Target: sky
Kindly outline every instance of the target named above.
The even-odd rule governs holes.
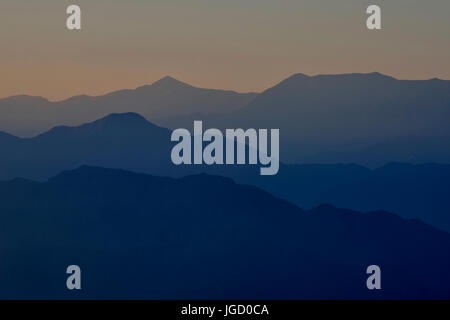
[[[260,0],[53,0],[0,0],[0,97],[22,94],[43,96],[54,101],[81,94],[98,95],[117,90],[149,84],[167,75],[199,87],[224,89],[242,92],[261,92],[295,73],[304,73],[310,75],[376,71],[402,79],[428,79],[433,78],[450,79],[450,1],[445,0]],[[82,30],[70,31],[66,28],[66,7],[71,4],[78,4],[82,11]],[[378,4],[382,11],[382,30],[371,31],[366,28],[366,9],[369,4]]]

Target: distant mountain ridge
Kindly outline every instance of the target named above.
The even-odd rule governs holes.
[[[219,128],[278,128],[281,133],[281,160],[285,163],[355,163],[374,168],[392,161],[418,164],[427,162],[450,163],[450,110],[450,81],[437,79],[423,80],[400,80],[376,72],[367,74],[347,74],[310,76],[303,74],[295,74],[261,93],[242,94],[231,91],[200,89],[167,76],[155,83],[130,90],[120,90],[100,97],[79,96],[53,103],[43,98],[21,96],[0,99],[0,130],[21,136],[32,136],[45,131],[57,125],[77,125],[103,117],[111,113],[133,112],[141,114],[160,126],[172,129],[191,126],[194,120],[203,120],[205,126]]]
[[[63,173],[44,183],[21,180],[0,183],[0,253],[3,258],[0,268],[0,297],[11,299],[294,299],[449,299],[450,235],[417,221],[404,219],[383,211],[363,213],[323,205],[307,212],[258,188],[236,184],[230,179],[202,174],[176,179],[138,174],[126,171],[83,166],[77,169]],[[75,264],[82,266],[83,290],[79,292],[68,291],[65,287],[67,265]],[[382,291],[371,291],[366,288],[366,267],[372,264],[380,265],[382,272]]]
[[[379,166],[391,161],[420,163],[427,162],[439,162],[450,163],[450,154],[443,146],[450,141],[450,81],[420,80],[400,80],[377,73],[365,74],[322,75],[309,77],[303,75],[290,77],[274,87],[262,93],[244,109],[236,112],[235,119],[243,119],[257,126],[271,125],[280,127],[285,137],[285,149],[289,154],[285,154],[283,160],[287,162],[331,163],[336,162],[351,162],[372,166]],[[433,145],[432,151],[425,149],[429,144]],[[394,144],[390,149],[384,146],[389,143]]]
[[[437,79],[425,80],[399,80],[379,73],[306,76],[302,74],[295,74],[261,93],[246,106],[224,115],[206,115],[201,118],[206,126],[224,128],[234,127],[249,128],[279,128],[282,153],[281,160],[286,163],[335,163],[339,162],[354,163],[372,167],[377,167],[391,161],[415,163],[433,162],[450,163],[450,118],[450,81]],[[160,121],[160,125],[171,128],[188,126],[197,116],[182,116]]]
[[[131,89],[116,91],[100,96],[89,96],[85,95],[75,96],[62,101],[52,102],[42,97],[24,96],[16,96],[0,99],[0,129],[19,136],[32,136],[48,130],[52,127],[59,125],[77,125],[94,120],[112,113],[135,112],[152,119],[195,113],[224,113],[245,106],[255,97],[257,93],[239,93],[232,91],[197,88],[168,76],[167,76],[149,85],[145,85],[132,90]]]

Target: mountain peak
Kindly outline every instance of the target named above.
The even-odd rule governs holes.
[[[106,116],[96,121],[102,122],[119,121],[143,121],[147,122],[147,121],[144,117],[137,113],[131,112],[127,112],[125,113],[113,113]]]
[[[377,72],[373,72],[369,73],[355,73],[333,74],[320,74],[312,76],[309,76],[305,74],[301,73],[294,74],[289,77],[280,83],[300,81],[310,79],[328,79],[341,80],[345,79],[354,80],[362,80],[366,79],[371,80],[377,79],[392,80],[397,80],[390,76]]]
[[[121,130],[125,128],[134,129],[142,127],[148,127],[159,128],[158,126],[150,122],[145,118],[138,113],[130,112],[124,113],[113,113],[106,116],[95,121],[82,125],[82,127],[101,128],[115,128]]]
[[[299,93],[299,90],[307,90],[313,88],[318,88],[323,85],[325,89],[330,88],[336,88],[337,85],[353,83],[358,84],[362,83],[369,84],[387,83],[390,84],[390,82],[398,79],[376,72],[371,73],[356,73],[334,74],[320,74],[311,76],[301,73],[296,73],[285,79],[273,87],[266,90],[265,93],[269,92],[279,95],[293,94],[295,95]],[[264,93],[260,96],[264,97]]]
[[[361,81],[364,80],[396,80],[396,79],[390,76],[377,72],[373,72],[369,73],[354,73],[332,74],[323,74],[317,75],[311,78],[324,79],[345,80]]]
[[[180,82],[178,80],[170,76],[165,76],[159,80],[157,81],[176,81]]]
[[[362,74],[360,75],[365,75],[369,77],[375,78],[386,79],[393,80],[397,80],[397,79],[391,76],[387,75],[377,72],[374,72],[366,74]]]
[[[287,78],[290,79],[301,79],[310,78],[311,76],[301,73],[298,73],[294,74]]]
[[[38,137],[58,136],[60,134],[64,134],[78,132],[97,132],[104,133],[106,129],[108,132],[119,133],[124,131],[128,132],[143,129],[141,128],[150,129],[157,129],[162,132],[167,130],[156,125],[148,121],[142,116],[136,113],[130,112],[126,113],[113,113],[106,116],[95,121],[83,124],[79,126],[57,126],[37,136]]]
[[[151,85],[152,87],[165,88],[170,88],[189,87],[193,87],[188,84],[178,80],[170,76],[166,76],[155,82]]]

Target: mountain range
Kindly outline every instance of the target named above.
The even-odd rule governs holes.
[[[0,299],[285,299],[450,299],[450,232],[450,81],[435,79],[420,81],[398,80],[378,73],[310,76],[296,74],[259,94],[197,88],[169,77],[133,90],[124,90],[97,97],[79,96],[53,103],[41,97],[17,96],[0,100],[0,188]],[[192,131],[193,120],[202,120],[204,128],[280,128],[280,169],[276,176],[260,176],[259,166],[173,165],[171,161],[171,129],[182,127]],[[81,265],[84,289],[76,292],[65,289],[67,265]],[[368,290],[366,268],[374,263],[382,269],[382,290]]]
[[[399,80],[379,73],[306,76],[302,74],[296,74],[259,94],[253,93],[244,94],[228,91],[197,88],[168,76],[150,85],[143,86],[133,90],[123,90],[97,97],[79,96],[54,103],[40,97],[16,96],[0,100],[0,130],[20,136],[33,136],[58,125],[77,125],[98,119],[112,113],[136,112],[142,115],[159,125],[170,129],[191,127],[194,120],[203,120],[205,126],[219,128],[280,128],[281,160],[286,163],[354,163],[374,168],[392,161],[418,164],[427,162],[450,163],[450,81],[437,79],[423,80]]]
[[[171,147],[175,144],[170,142],[170,130],[154,125],[138,114],[132,113],[112,114],[96,121],[75,127],[60,126],[33,138],[23,139],[6,134],[0,134],[0,149],[2,153],[0,160],[0,179],[6,180],[19,177],[43,181],[65,170],[74,169],[82,165],[87,165],[123,169],[163,176],[181,177],[192,174],[205,173],[230,177],[240,183],[257,186],[277,196],[304,208],[311,208],[327,202],[340,207],[363,211],[383,209],[396,213],[403,217],[420,219],[436,227],[450,232],[450,165],[440,164],[430,164],[414,165],[402,163],[392,163],[373,169],[353,164],[311,164],[297,165],[281,164],[277,175],[270,177],[261,177],[256,166],[174,166],[170,158]]]
[[[231,179],[203,174],[174,179],[140,174],[119,170],[83,166],[75,170],[63,172],[43,183],[20,179],[0,183],[0,284],[0,298],[17,299],[236,299],[449,299],[450,235],[415,220],[406,220],[384,211],[362,213],[323,205],[307,212],[258,188],[234,183]],[[82,271],[82,291],[69,291],[65,287],[67,265],[78,264]],[[371,291],[366,288],[366,267],[374,264],[380,266],[382,290]]]
[[[392,161],[414,163],[436,162],[443,163],[450,163],[450,112],[450,81],[436,79],[426,80],[400,80],[377,73],[308,76],[303,74],[296,74],[259,94],[246,106],[226,114],[185,116],[159,121],[158,124],[174,129],[178,127],[190,127],[193,120],[202,120],[207,127],[228,128],[280,128],[281,160],[286,163],[335,163],[339,162],[352,163],[373,167],[377,167]]]
[[[55,126],[64,125],[73,126],[89,122],[113,113],[121,113],[132,112],[139,113],[150,119],[154,119],[198,113],[212,114],[229,112],[248,104],[256,95],[255,93],[238,93],[231,91],[197,88],[168,76],[149,85],[145,85],[132,90],[128,89],[113,92],[100,96],[89,96],[85,95],[77,96],[61,101],[52,102],[44,98],[24,95],[0,99],[0,126],[1,130],[23,137],[31,137],[48,130]]]

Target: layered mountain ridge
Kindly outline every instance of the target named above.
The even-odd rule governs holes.
[[[139,174],[121,170],[83,166],[74,170],[65,172],[43,183],[20,180],[0,183],[0,250],[2,254],[0,297],[23,299],[117,298],[126,299],[289,299],[312,298],[316,299],[449,298],[450,234],[413,220],[406,220],[386,212],[363,213],[324,205],[307,212],[258,188],[237,184],[230,179],[202,174],[176,179]],[[82,292],[73,293],[64,288],[66,266],[75,263],[81,267],[85,281]],[[381,267],[383,291],[371,291],[366,288],[366,268],[374,263]],[[33,262],[39,262],[39,269]]]

